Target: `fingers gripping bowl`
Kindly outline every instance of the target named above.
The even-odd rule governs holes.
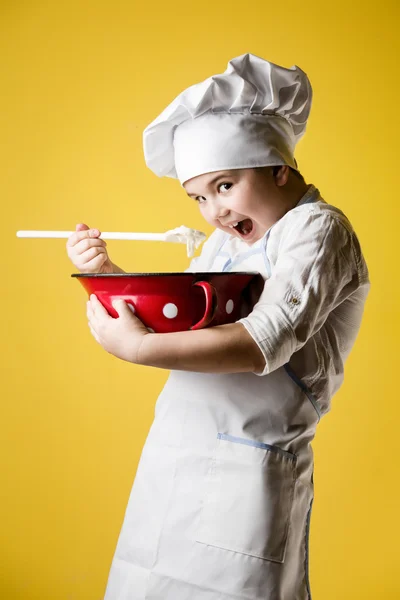
[[[125,300],[136,315],[149,329],[157,333],[164,333],[199,329],[211,326],[233,323],[243,316],[242,312],[244,295],[247,288],[258,273],[247,272],[227,273],[220,272],[194,273],[181,273],[140,273],[106,274],[73,274],[89,294],[95,294],[111,316],[117,319],[118,315],[112,305],[113,301],[120,299]]]

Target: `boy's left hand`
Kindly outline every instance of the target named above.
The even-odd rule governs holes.
[[[96,340],[106,351],[120,359],[135,363],[137,363],[139,350],[144,338],[149,332],[146,327],[132,312],[125,301],[121,299],[115,300],[112,304],[120,318],[112,318],[94,294],[92,294],[87,304],[87,314],[89,327],[93,336]]]

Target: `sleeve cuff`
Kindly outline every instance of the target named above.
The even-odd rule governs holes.
[[[238,322],[246,329],[257,345],[262,353],[265,361],[265,366],[262,372],[254,372],[255,375],[262,376],[268,374],[270,371],[269,365],[270,349],[267,344],[266,340],[259,340],[256,333],[247,319],[240,319]]]
[[[262,332],[258,332],[252,325],[251,321],[248,317],[236,321],[242,324],[258,346],[265,360],[265,366],[262,372],[253,374],[263,376],[268,374],[284,365],[289,359],[295,350],[296,341],[293,332],[283,325],[277,330],[281,333],[278,339],[268,339]]]

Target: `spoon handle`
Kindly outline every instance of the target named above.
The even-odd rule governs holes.
[[[165,233],[148,233],[126,232],[102,232],[99,238],[114,240],[137,240],[160,241],[165,241]],[[17,231],[17,237],[22,238],[69,238],[75,231],[42,231],[26,230],[24,231]]]

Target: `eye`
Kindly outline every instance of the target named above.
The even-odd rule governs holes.
[[[218,186],[218,190],[222,192],[227,192],[232,186],[232,184],[230,183],[222,183]]]
[[[202,196],[197,196],[195,199],[196,202],[201,203],[205,202],[206,200],[206,198]]]

